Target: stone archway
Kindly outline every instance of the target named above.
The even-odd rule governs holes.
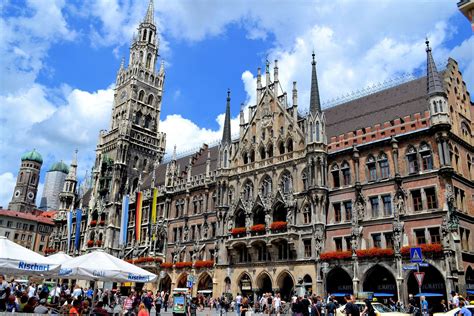
[[[213,286],[213,281],[211,276],[206,272],[202,273],[198,281],[197,286],[198,294],[202,294],[205,296],[212,296]]]
[[[446,283],[445,279],[442,274],[437,268],[430,264],[428,267],[420,267],[420,272],[424,272],[425,274],[421,290],[422,293],[430,293],[436,295],[442,295],[437,297],[426,297],[432,307],[434,303],[438,303],[442,299],[447,299],[446,287]],[[414,271],[410,271],[407,280],[407,286],[408,294],[412,294],[416,295],[419,291],[418,284],[415,278]]]
[[[268,293],[273,291],[271,278],[268,273],[264,272],[263,272],[257,277],[256,282],[256,284],[259,290],[258,295],[262,295],[264,293]]]
[[[228,277],[226,277],[224,281],[224,293],[231,293],[231,279]]]
[[[172,284],[171,278],[167,273],[166,276],[160,280],[159,290],[161,291],[165,291],[166,292],[171,293],[171,282]]]
[[[188,274],[184,272],[178,278],[176,283],[176,287],[179,288],[186,288],[187,278]]]
[[[388,297],[392,297],[397,301],[397,287],[395,278],[393,274],[385,267],[379,264],[376,264],[367,270],[362,284],[363,290],[365,292],[373,292],[375,297],[379,298]]]
[[[344,268],[339,267],[335,267],[327,274],[326,279],[326,289],[327,293],[337,296],[343,296],[346,294],[353,294],[353,284],[352,279],[348,272],[343,269]]]
[[[238,292],[242,294],[242,296],[246,296],[249,297],[253,294],[252,291],[252,281],[250,275],[246,273],[243,273],[238,280],[237,285],[238,283]]]
[[[466,270],[465,278],[466,290],[466,294],[473,295],[474,295],[474,269],[470,266],[468,266]]]
[[[313,293],[312,280],[311,276],[307,274],[303,277],[303,285],[305,289],[305,293],[310,294],[312,294]]]
[[[280,295],[282,300],[285,301],[290,301],[292,296],[293,296],[295,283],[294,279],[290,273],[286,271],[285,271],[281,273],[277,279],[277,285],[279,288]]]

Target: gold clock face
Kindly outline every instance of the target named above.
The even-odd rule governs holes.
[[[27,197],[29,200],[33,200],[34,198],[34,193],[32,192],[28,192]]]

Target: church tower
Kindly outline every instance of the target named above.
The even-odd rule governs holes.
[[[39,181],[40,171],[43,161],[42,156],[35,150],[33,150],[24,154],[21,158],[21,166],[18,175],[12,199],[8,207],[9,210],[24,212],[33,211],[36,207],[35,202]]]
[[[156,69],[159,45],[157,30],[154,21],[154,13],[153,0],[150,0],[147,11],[143,20],[139,25],[137,34],[132,38],[128,66],[123,59],[117,74],[110,130],[106,131],[101,131],[97,147],[94,171],[94,185],[93,196],[90,203],[90,211],[97,213],[105,219],[106,227],[104,247],[110,252],[117,252],[121,205],[123,194],[132,194],[139,188],[139,179],[144,177],[152,171],[155,161],[161,162],[165,149],[165,134],[159,132],[159,126],[164,79],[165,79],[164,65],[162,62],[158,71]]]
[[[64,182],[63,189],[61,193],[59,193],[59,211],[69,211],[74,205],[76,198],[77,174],[77,150],[75,150],[73,158],[69,170]]]

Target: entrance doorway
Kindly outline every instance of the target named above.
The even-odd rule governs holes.
[[[326,289],[327,293],[333,295],[341,297],[347,294],[353,294],[353,285],[352,280],[349,274],[345,270],[340,267],[335,267],[327,274],[326,279]]]
[[[294,291],[294,283],[293,279],[289,273],[288,272],[284,272],[279,276],[278,281],[278,287],[279,285],[281,299],[284,301],[290,301]]]
[[[372,267],[366,272],[365,277],[363,284],[363,292],[373,292],[375,297],[379,299],[387,298],[392,297],[396,302],[397,298],[397,287],[396,283],[395,278],[391,272],[386,268],[382,266],[377,264]]]

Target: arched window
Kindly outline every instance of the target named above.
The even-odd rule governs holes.
[[[144,28],[143,33],[142,40],[145,41],[147,37],[147,30],[145,29]]]
[[[291,193],[293,189],[292,186],[292,178],[290,173],[288,172],[284,172],[282,176],[281,175],[280,185],[283,192],[285,194]]]
[[[284,154],[285,152],[284,144],[283,141],[280,141],[278,147],[279,147],[279,151],[280,155]]]
[[[23,172],[21,172],[20,175],[19,182],[22,182],[23,180]]]
[[[261,183],[260,191],[261,191],[262,196],[266,197],[270,195],[272,192],[272,181],[271,177],[267,175],[267,176],[264,177]]]
[[[303,223],[306,224],[310,224],[311,222],[311,207],[309,205],[305,205],[303,211]]]
[[[344,161],[341,166],[341,169],[343,181],[343,185],[345,186],[349,186],[351,183],[350,167],[347,161]]]
[[[31,184],[35,184],[36,180],[36,175],[33,175],[30,182]]]
[[[245,152],[242,154],[243,162],[244,164],[248,164],[248,156],[247,152]]]
[[[273,157],[273,145],[270,143],[267,148],[268,157],[270,158]]]
[[[135,115],[135,119],[134,123],[138,125],[140,125],[141,121],[142,115],[140,111],[138,111],[138,113],[137,111]]]
[[[422,163],[422,166],[423,170],[432,170],[433,168],[433,162],[432,155],[430,147],[426,143],[422,143],[419,150]]]
[[[455,166],[455,170],[459,172],[459,152],[457,146],[454,146],[454,158]]]
[[[139,164],[139,160],[138,156],[135,156],[134,159],[134,163],[133,165],[135,169],[138,169]]]
[[[417,153],[417,152],[414,146],[409,146],[406,153],[406,157],[408,166],[408,170],[409,174],[411,174],[419,172],[419,167]]]
[[[340,183],[339,168],[337,164],[333,164],[331,168],[331,172],[333,180],[333,187],[336,188],[340,187]]]
[[[142,102],[144,101],[144,98],[145,94],[144,90],[140,90],[138,97],[138,100]]]
[[[311,121],[309,125],[310,138],[310,142],[313,142],[313,134],[314,132],[313,128],[313,124]]]
[[[376,168],[375,159],[371,154],[367,159],[366,166],[367,164],[368,180],[371,181],[376,181],[377,179],[377,175]]]
[[[153,105],[154,98],[153,94],[150,94],[148,97],[147,104],[152,105]]]
[[[152,56],[150,53],[147,55],[146,63],[146,67],[149,68],[150,68],[151,64]]]
[[[245,201],[249,201],[253,199],[253,184],[250,180],[246,182],[243,187],[243,200]]]
[[[293,150],[293,142],[291,138],[289,138],[287,142],[287,152],[292,152]]]
[[[150,115],[146,115],[145,117],[144,126],[146,128],[150,128],[151,120],[152,122],[152,117]]]
[[[225,167],[226,169],[228,162],[228,151],[226,150],[224,150],[223,159],[223,167]]]
[[[319,142],[320,140],[320,126],[319,122],[316,122],[316,141]]]
[[[262,160],[266,158],[266,154],[265,149],[262,145],[259,150],[260,154],[260,157]]]
[[[385,153],[381,153],[378,158],[378,162],[380,171],[380,174],[382,179],[389,178],[390,175],[389,164],[387,156]]]
[[[249,156],[250,160],[250,163],[253,163],[255,160],[255,151],[252,149],[250,152],[250,158]]]
[[[153,32],[151,31],[150,30],[149,35],[148,42],[151,43],[152,42]]]
[[[143,62],[143,58],[144,54],[143,51],[140,51],[140,56],[139,54],[140,57],[139,62],[142,63]]]
[[[468,154],[467,155],[467,160],[468,172],[468,176],[472,178],[472,173],[471,173],[473,161],[474,161],[474,158],[470,158],[472,157]]]

